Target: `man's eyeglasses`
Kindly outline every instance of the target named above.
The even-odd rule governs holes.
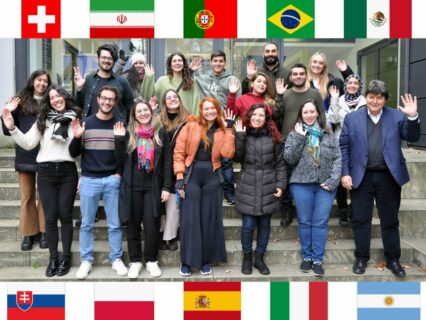
[[[113,103],[116,101],[116,98],[111,98],[104,96],[100,96],[100,99],[104,102],[108,102],[106,101]]]

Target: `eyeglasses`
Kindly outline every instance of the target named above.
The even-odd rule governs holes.
[[[178,99],[178,96],[176,95],[172,95],[170,96],[166,96],[166,100]]]
[[[111,98],[104,96],[100,96],[100,99],[104,102],[108,102],[106,101],[114,103],[116,100],[116,98]]]
[[[100,59],[109,61],[113,61],[113,58],[111,57],[104,56],[100,56]]]

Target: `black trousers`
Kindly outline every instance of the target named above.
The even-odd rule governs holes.
[[[61,235],[63,250],[63,254],[62,259],[71,260],[71,249],[73,234],[72,216],[78,181],[78,175],[75,163],[73,162],[63,161],[65,162],[44,162],[38,164],[38,173],[37,180],[39,193],[45,215],[46,231],[50,260],[58,260],[58,244],[59,240],[58,229],[58,219],[61,223]]]
[[[400,205],[401,195],[401,188],[397,183],[389,171],[373,171],[367,170],[363,179],[359,187],[351,191],[353,215],[352,223],[355,240],[355,258],[366,261],[370,258],[371,226],[374,200],[376,200],[380,221],[382,238],[385,258],[387,262],[399,260],[401,253],[400,245],[399,224],[398,214]]]
[[[130,262],[142,262],[141,231],[141,225],[142,223],[145,235],[144,248],[145,256],[145,262],[150,262],[157,261],[159,236],[160,224],[160,217],[154,217],[153,199],[151,190],[145,191],[132,191],[132,204],[133,202],[131,218],[127,226],[127,237],[129,256]]]

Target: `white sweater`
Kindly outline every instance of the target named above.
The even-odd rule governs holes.
[[[344,120],[347,114],[354,111],[358,110],[362,106],[366,104],[365,96],[361,95],[357,106],[353,109],[350,108],[346,102],[343,94],[342,96],[338,97],[332,97],[330,102],[330,106],[328,114],[331,122],[336,125],[335,134],[336,137],[339,138],[343,125]]]
[[[18,145],[24,149],[29,150],[34,149],[40,142],[40,149],[36,160],[38,163],[45,162],[53,162],[70,161],[74,162],[77,160],[71,156],[68,150],[68,147],[73,138],[73,132],[70,125],[68,128],[68,139],[64,142],[51,138],[53,131],[53,123],[47,120],[45,132],[42,136],[37,127],[37,120],[28,132],[24,134],[16,127],[10,131],[11,136]]]

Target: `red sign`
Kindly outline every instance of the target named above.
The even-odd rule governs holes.
[[[22,34],[22,38],[60,38],[61,34],[61,5],[60,0],[21,0],[22,8],[21,24]]]

